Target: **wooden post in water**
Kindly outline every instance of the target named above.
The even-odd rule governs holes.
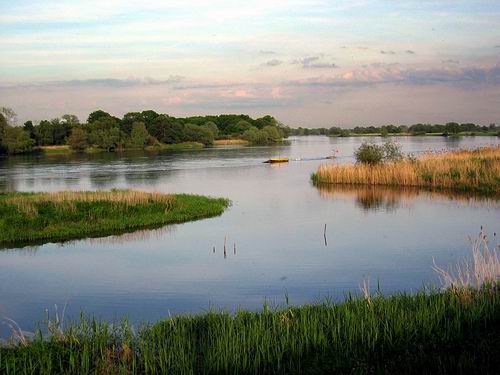
[[[224,243],[224,256],[225,260],[227,256],[226,247],[226,242],[227,238],[225,236]]]
[[[327,245],[327,237],[326,235],[327,225],[325,222],[324,231],[324,241],[326,247]]]

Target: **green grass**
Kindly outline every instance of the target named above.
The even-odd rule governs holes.
[[[66,193],[0,193],[0,246],[4,247],[19,244],[37,244],[52,241],[60,241],[117,234],[142,229],[159,227],[167,224],[180,223],[220,215],[229,204],[228,200],[220,198],[211,198],[202,196],[178,194],[169,196],[158,194],[148,200],[135,202],[126,197],[131,194],[149,194],[140,192],[116,191],[97,193],[86,192]],[[89,194],[93,197],[97,194],[108,194],[112,197],[116,195],[124,196],[128,201],[110,200],[103,198],[95,198],[84,200],[78,198],[78,194]],[[57,196],[63,194],[73,194],[77,196],[67,200]],[[162,200],[158,198],[168,198]]]
[[[39,332],[31,342],[6,345],[0,349],[0,374],[99,374],[103,373],[116,374],[256,374],[372,373],[495,373],[500,363],[500,290],[490,287],[463,293],[450,290],[443,292],[421,292],[414,295],[374,296],[367,299],[350,297],[343,303],[323,302],[299,307],[285,306],[274,310],[266,306],[259,312],[240,311],[233,315],[223,312],[209,312],[204,315],[175,317],[138,330],[133,329],[126,321],[115,326],[82,317],[79,322],[60,330],[52,324],[52,335],[43,337]]]

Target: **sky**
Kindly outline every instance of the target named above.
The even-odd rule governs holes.
[[[150,109],[176,116],[230,113],[244,113],[253,116],[273,115],[286,125],[316,127],[398,124],[457,122],[500,123],[500,0],[386,0],[263,0],[241,1],[217,0],[150,1],[84,0],[0,0],[0,106],[11,107],[18,115],[18,121],[50,119],[68,113],[78,115],[83,121],[91,111],[102,109],[119,117],[128,112]]]

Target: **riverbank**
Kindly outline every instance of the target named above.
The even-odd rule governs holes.
[[[209,312],[203,315],[174,317],[137,331],[126,321],[113,325],[82,317],[81,321],[64,328],[60,319],[48,322],[50,337],[42,338],[40,332],[30,341],[20,331],[16,342],[0,347],[0,372],[5,374],[98,373],[149,373],[153,374],[174,373],[300,373],[304,374],[329,373],[470,373],[494,373],[500,361],[500,289],[493,287],[484,287],[479,290],[434,292],[421,292],[414,295],[401,294],[386,298],[378,294],[356,298],[350,297],[343,303],[324,302],[299,307],[287,306],[272,310],[267,304],[260,312],[239,311],[234,315],[223,312]]]
[[[474,150],[463,150],[439,153],[428,153],[419,158],[405,158],[399,161],[382,163],[374,165],[364,164],[341,165],[337,164],[321,165],[312,176],[313,183],[336,184],[371,185],[380,185],[410,187],[421,187],[433,189],[446,189],[472,192],[490,195],[500,195],[500,147],[487,147]]]
[[[0,193],[0,245],[60,241],[117,234],[140,229],[160,227],[167,224],[180,223],[220,215],[229,206],[229,201],[221,198],[211,198],[202,196],[178,194],[174,195],[126,190],[114,190],[110,191],[86,192],[28,193]]]
[[[463,137],[468,136],[472,137],[477,136],[498,136],[498,131],[485,131],[481,132],[477,131],[469,131],[471,132],[448,133],[440,132],[436,132],[424,133],[426,132],[416,133],[405,132],[397,133],[346,133],[342,134],[328,135],[331,137],[342,137],[340,138],[349,137],[397,137],[420,136],[431,136],[456,137]]]
[[[248,145],[251,144],[247,141],[243,139],[219,139],[214,141],[214,145]]]
[[[121,148],[116,151],[144,150],[149,151],[171,150],[174,151],[201,149],[205,147],[202,143],[196,142],[182,142],[184,143],[170,144],[159,144],[152,146],[146,146],[143,148],[134,148],[130,147],[126,148]],[[48,155],[65,155],[74,153],[78,152],[73,150],[67,145],[60,145],[58,146],[41,146],[34,150],[36,153],[37,151]],[[94,147],[87,147],[86,149],[80,152],[90,154],[102,152],[108,152],[105,150],[100,148]]]

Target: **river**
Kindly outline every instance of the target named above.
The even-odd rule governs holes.
[[[151,322],[172,315],[189,312],[198,313],[212,308],[233,311],[239,308],[259,309],[265,301],[271,304],[283,304],[286,294],[293,305],[327,298],[342,300],[348,292],[358,293],[363,278],[370,279],[372,288],[379,286],[383,294],[418,291],[424,285],[436,285],[437,278],[431,267],[433,260],[444,266],[455,263],[470,252],[469,235],[476,235],[482,225],[493,241],[498,241],[492,232],[499,231],[500,205],[498,201],[414,190],[314,187],[309,176],[320,164],[353,162],[352,154],[365,138],[334,138],[310,136],[291,138],[289,145],[270,147],[225,146],[192,151],[151,153],[137,152],[76,155],[12,157],[0,160],[0,191],[43,191],[127,188],[152,191],[193,193],[230,198],[233,205],[220,217],[118,236],[0,250],[0,317],[12,317],[24,330],[33,330],[35,323],[43,319],[45,308],[54,313],[56,303],[60,311],[66,305],[66,319],[77,318],[81,311],[108,321],[126,316],[134,322]],[[455,149],[500,143],[498,137],[402,137],[397,139],[404,151],[417,154],[429,150]],[[298,159],[282,165],[262,164],[265,159],[278,156]],[[8,327],[0,324],[0,336],[8,335]],[[317,160],[334,153],[336,160]],[[369,138],[380,143],[381,138]]]

